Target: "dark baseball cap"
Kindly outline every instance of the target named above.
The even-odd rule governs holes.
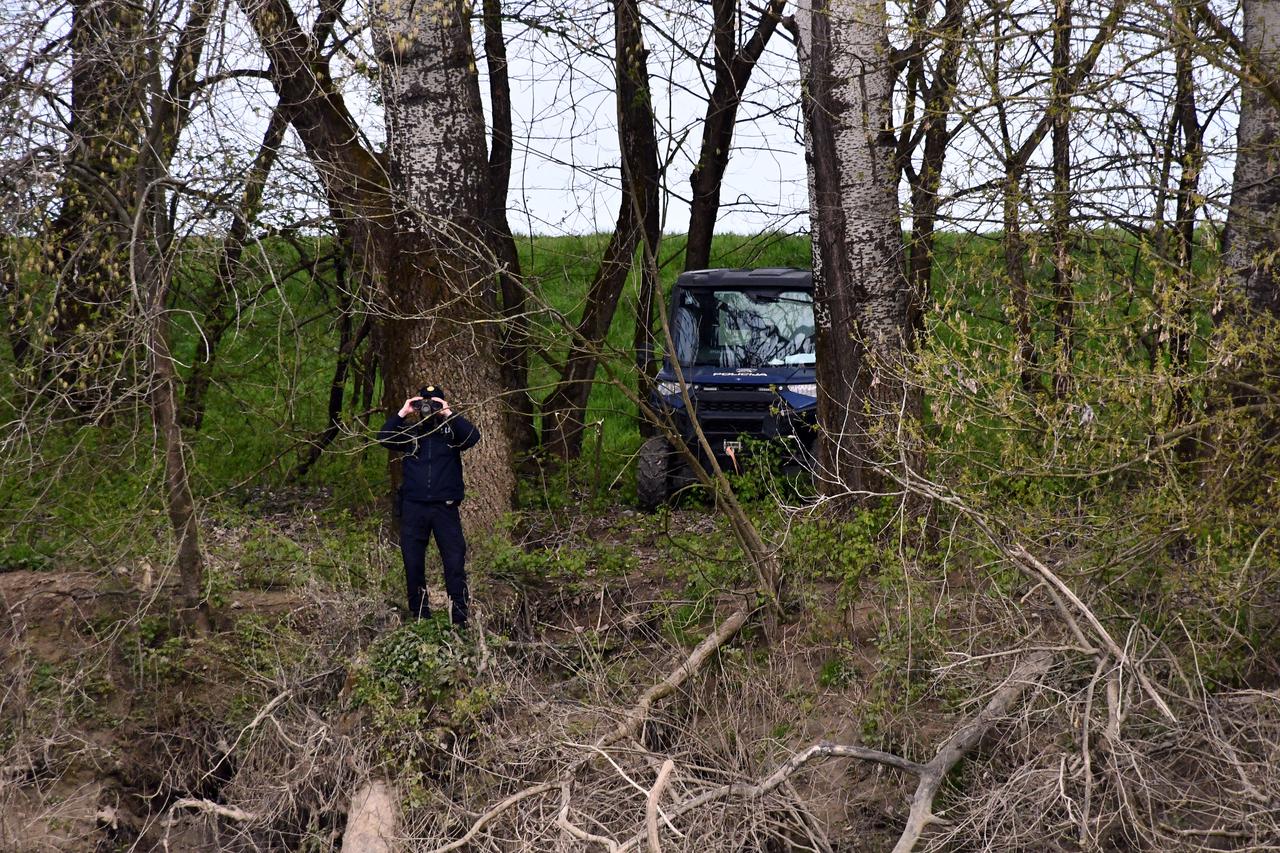
[[[446,399],[444,390],[441,386],[428,384],[418,390],[418,395],[425,398],[437,397],[442,399]]]

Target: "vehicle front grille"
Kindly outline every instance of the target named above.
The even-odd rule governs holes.
[[[705,414],[724,412],[739,413],[757,413],[763,415],[768,413],[774,402],[772,398],[748,399],[718,399],[713,396],[709,395],[698,399],[698,411]]]

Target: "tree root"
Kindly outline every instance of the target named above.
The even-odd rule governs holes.
[[[892,767],[917,776],[919,781],[912,798],[907,824],[894,849],[894,853],[910,853],[929,824],[937,821],[932,812],[932,804],[947,775],[957,762],[976,746],[995,723],[1010,712],[1025,690],[1048,671],[1053,660],[1053,652],[1042,650],[1032,653],[1017,665],[981,711],[951,735],[930,762],[923,765],[897,755],[861,746],[818,742],[797,753],[757,783],[731,783],[704,792],[669,809],[668,817],[674,819],[726,797],[755,801],[787,782],[796,772],[813,761],[836,757],[860,759]],[[651,851],[657,851],[656,803],[673,763],[667,760],[649,797],[645,829],[616,849],[618,853],[633,853],[647,839]]]

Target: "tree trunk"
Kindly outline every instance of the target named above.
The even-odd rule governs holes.
[[[712,0],[713,14],[714,81],[705,116],[699,156],[690,178],[692,195],[685,261],[685,270],[705,269],[710,265],[711,245],[719,209],[722,180],[728,164],[738,109],[755,65],[781,19],[786,0],[771,0],[764,9],[751,39],[739,50],[736,45],[738,23],[737,0]]]
[[[1031,158],[1046,135],[1055,125],[1056,109],[1047,110],[1017,148],[1010,136],[1006,100],[997,85],[993,98],[1004,145],[1005,165],[1003,204],[1005,263],[1010,286],[1023,387],[1030,394],[1036,387],[1035,367],[1038,360],[1034,343],[1031,295],[1025,267],[1026,244],[1021,232],[1019,209],[1022,198],[1022,181]],[[1066,71],[1066,60],[1055,56],[1054,75],[1054,96],[1057,103],[1069,101],[1077,93],[1082,82],[1092,71],[1105,46],[1109,43],[1128,5],[1128,0],[1116,0],[1100,23],[1088,48],[1077,62]],[[994,65],[998,72],[1002,44],[1009,36],[999,30],[1000,16],[997,12],[993,47]],[[1064,51],[1070,46],[1064,41],[1061,46]]]
[[[654,332],[656,299],[661,298],[660,287],[655,275],[644,274],[641,279],[640,288],[637,298],[634,342],[637,400],[648,400],[652,382],[658,372],[660,363],[656,356],[657,337]],[[643,440],[658,434],[658,427],[637,411],[638,432]],[[652,265],[646,262],[644,272],[649,273]]]
[[[347,379],[357,350],[369,333],[372,320],[367,316],[358,330],[354,329],[354,300],[348,284],[346,273],[347,268],[345,247],[340,246],[335,254],[335,279],[339,316],[339,341],[333,377],[330,384],[326,427],[311,445],[305,459],[300,462],[289,475],[289,482],[300,481],[315,463],[319,460],[324,450],[336,439],[342,428],[342,417]]]
[[[176,47],[172,73],[165,90],[154,92],[147,138],[138,155],[133,198],[136,210],[129,249],[129,280],[138,291],[145,294],[144,317],[153,422],[164,448],[166,508],[175,535],[183,620],[201,633],[210,631],[208,612],[203,600],[204,561],[199,542],[199,529],[177,408],[177,376],[170,350],[167,305],[172,263],[173,225],[164,181],[177,148],[179,137],[189,118],[208,23],[214,7],[214,0],[201,0],[194,5]]]
[[[76,0],[72,5],[70,36],[71,46],[70,165],[60,185],[59,214],[50,227],[51,257],[58,271],[58,286],[47,321],[23,336],[30,342],[30,352],[15,352],[19,359],[29,355],[43,360],[38,372],[43,382],[56,378],[87,400],[99,399],[110,389],[94,387],[97,370],[110,361],[120,342],[112,337],[129,292],[128,247],[139,160],[148,126],[147,98],[154,59],[149,50],[148,20],[142,7],[120,0]]]
[[[166,272],[153,269],[145,275],[151,279],[147,312],[152,414],[157,434],[163,444],[167,511],[175,535],[183,621],[197,632],[206,633],[210,630],[208,612],[203,600],[203,581],[204,561],[199,542],[199,525],[185,457],[185,449],[177,412],[176,374],[168,343],[169,326],[165,299],[167,291]]]
[[[250,229],[259,214],[266,181],[275,162],[288,125],[284,112],[278,106],[273,112],[245,182],[240,205],[224,238],[217,266],[217,276],[207,302],[201,333],[198,337],[196,357],[184,388],[181,415],[183,426],[199,430],[202,424],[218,346],[222,338],[235,322],[245,301],[237,288],[240,266]]]
[[[835,0],[815,4],[810,14],[802,8],[801,30],[809,59],[805,112],[812,140],[812,165],[820,271],[815,280],[819,388],[820,466],[824,492],[835,495],[865,495],[881,488],[880,465],[918,470],[920,460],[914,433],[921,400],[907,379],[912,294],[903,268],[903,242],[899,221],[891,107],[893,75],[889,57],[884,0]]]
[[[341,236],[352,246],[353,276],[368,282],[386,319],[372,331],[384,380],[383,405],[394,410],[423,383],[436,382],[447,390],[455,407],[474,421],[486,437],[467,455],[469,499],[463,509],[470,526],[488,528],[509,508],[514,485],[502,398],[504,389],[498,361],[493,256],[485,249],[485,201],[488,178],[479,90],[467,20],[459,3],[436,8],[399,0],[374,15],[375,52],[381,68],[388,129],[387,165],[360,145],[361,134],[332,81],[326,61],[284,0],[239,0],[272,64],[272,83],[322,182]],[[367,364],[361,371],[364,394],[371,374]]]
[[[386,308],[390,313],[383,336],[384,406],[393,411],[422,384],[442,384],[452,405],[476,424],[485,439],[467,455],[468,497],[463,512],[473,526],[490,529],[510,506],[514,485],[498,349],[495,270],[479,237],[486,233],[488,180],[484,121],[467,14],[461,1],[427,6],[410,0],[393,0],[383,13],[374,16],[374,50],[380,66],[388,134],[388,159],[394,192],[396,233],[387,247]]]
[[[925,56],[932,44],[927,17],[933,7],[928,1],[916,3],[914,15],[918,34],[906,60],[910,69],[908,105],[918,97],[922,99],[922,116],[919,129],[910,121],[904,122],[896,154],[900,170],[907,174],[911,197],[911,232],[908,247],[908,277],[914,297],[908,323],[915,345],[919,344],[929,292],[934,259],[935,225],[939,209],[941,178],[951,134],[948,124],[956,86],[963,31],[962,19],[968,0],[947,0],[943,16],[934,29],[940,42],[937,63],[932,82],[926,81]],[[911,167],[911,158],[919,142],[919,137],[923,138],[924,147],[918,172]]]
[[[1244,66],[1251,71],[1243,80],[1232,195],[1223,240],[1223,259],[1230,272],[1232,283],[1249,309],[1280,316],[1280,206],[1280,106],[1263,81],[1280,79],[1280,0],[1244,0]]]
[[[1056,0],[1053,34],[1053,59],[1054,91],[1051,99],[1053,176],[1052,229],[1054,248],[1054,395],[1061,400],[1070,393],[1072,383],[1074,290],[1069,238],[1071,199],[1071,179],[1070,118],[1072,94],[1068,77],[1072,23],[1072,0]]]
[[[1204,157],[1203,138],[1204,130],[1199,120],[1193,74],[1196,45],[1195,23],[1188,11],[1186,0],[1180,0],[1174,6],[1175,30],[1179,35],[1175,50],[1175,127],[1180,131],[1182,148],[1180,170],[1176,196],[1174,274],[1168,277],[1172,291],[1166,300],[1165,310],[1169,316],[1168,347],[1170,366],[1175,382],[1171,421],[1174,427],[1184,425],[1191,417],[1191,397],[1185,381],[1190,366],[1194,321],[1188,301],[1195,279],[1195,230],[1198,211],[1199,176]],[[1178,455],[1185,460],[1193,458],[1197,452],[1196,437],[1188,435],[1179,442]]]

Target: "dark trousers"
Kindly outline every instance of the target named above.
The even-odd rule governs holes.
[[[447,593],[451,601],[451,619],[454,624],[466,624],[469,613],[468,587],[465,571],[466,544],[460,520],[458,504],[426,503],[404,500],[401,506],[400,544],[405,568],[410,616],[426,617],[430,613],[425,584],[425,553],[430,538],[434,534],[443,565],[443,574]]]

